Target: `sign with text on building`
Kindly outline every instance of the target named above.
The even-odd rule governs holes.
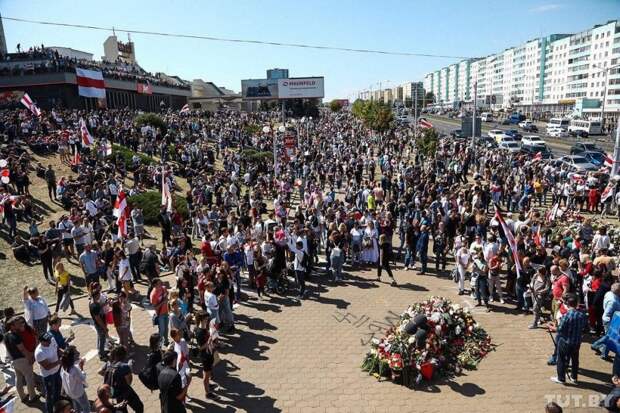
[[[298,78],[278,79],[278,96],[280,99],[303,98],[324,98],[324,77],[311,77],[309,78]]]

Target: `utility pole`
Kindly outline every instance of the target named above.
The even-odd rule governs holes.
[[[477,93],[477,79],[474,83],[474,92],[473,103],[472,124],[472,138],[471,145],[472,155],[473,155],[475,148],[476,123],[476,115]]]
[[[605,121],[604,114],[605,104],[607,91],[608,75],[608,69],[604,69],[605,73],[604,88],[601,106],[601,131],[603,134]],[[616,147],[618,146],[618,142],[616,138]],[[618,169],[617,168],[614,162],[614,168]],[[615,174],[615,173],[611,175],[612,176],[616,175]]]
[[[417,86],[414,91],[414,97],[415,95],[414,102],[414,139],[418,138],[417,137],[417,129],[418,123],[417,110]]]
[[[614,149],[614,155],[613,159],[614,161],[610,175],[611,178],[618,174],[618,170],[620,169],[620,117],[618,117],[616,128],[616,137]]]

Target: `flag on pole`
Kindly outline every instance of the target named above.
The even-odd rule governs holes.
[[[116,222],[118,226],[118,238],[125,238],[127,235],[127,223],[128,215],[127,201],[125,191],[121,189],[116,199],[113,215],[118,218]]]
[[[180,111],[180,113],[189,113],[190,111],[190,109],[189,104],[185,104]]]
[[[52,109],[51,113],[52,115],[52,117],[56,123],[60,125],[61,124],[63,123],[63,120],[59,117],[55,111],[55,110]]]
[[[102,72],[98,71],[79,68],[76,68],[76,82],[78,86],[78,91],[80,96],[92,98],[106,98],[105,84]]]
[[[94,140],[92,136],[89,132],[85,122],[81,117],[79,122],[80,128],[80,133],[82,138],[82,142],[84,146],[89,146],[93,144]]]
[[[541,230],[541,224],[538,224],[538,227],[536,232],[533,237],[533,242],[534,240],[535,245],[540,246],[542,245],[540,232]]]
[[[172,197],[170,193],[170,190],[168,182],[164,171],[162,169],[162,199],[161,204],[162,206],[166,206],[167,211],[170,212],[172,211]]]
[[[520,263],[518,254],[516,241],[514,237],[510,228],[506,224],[498,206],[495,203],[495,217],[500,223],[505,235],[511,250],[517,274],[518,280],[520,277],[521,264]]]
[[[111,156],[113,152],[112,151],[112,146],[110,142],[106,140],[103,144],[102,147],[102,149],[104,156]]]
[[[81,164],[81,159],[79,151],[76,150],[76,151],[71,161],[71,164],[75,166]]]
[[[600,202],[603,203],[605,203],[609,197],[611,197],[613,194],[613,188],[611,183],[610,182],[601,194]]]
[[[24,93],[24,94],[20,101],[23,105],[31,111],[34,115],[38,117],[42,114],[40,110],[32,100],[27,93]]]
[[[427,120],[423,118],[420,118],[418,122],[419,126],[424,129],[429,129],[434,127],[432,123]]]
[[[559,202],[553,205],[551,209],[547,212],[546,217],[546,222],[550,223],[554,221],[558,214],[559,210]]]

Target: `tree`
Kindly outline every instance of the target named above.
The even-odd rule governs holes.
[[[353,115],[361,119],[366,126],[376,131],[386,131],[392,127],[393,117],[393,113],[390,107],[382,103],[375,101],[363,101],[358,99],[353,103],[351,111],[352,111]]]
[[[435,103],[435,97],[433,92],[427,92],[425,96],[425,101],[427,105],[430,104]]]
[[[165,134],[167,130],[167,126],[163,119],[157,114],[153,113],[144,113],[139,115],[134,118],[134,123],[137,127],[141,127],[147,125],[157,128],[161,130],[162,134]]]
[[[335,99],[331,101],[329,105],[332,112],[339,112],[342,108],[343,106],[341,101],[336,99]]]
[[[437,148],[438,140],[438,136],[437,131],[433,128],[428,129],[424,129],[421,137],[416,140],[416,145],[420,154],[426,157],[430,157],[435,155]]]

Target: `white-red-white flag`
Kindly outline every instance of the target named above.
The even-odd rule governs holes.
[[[170,212],[172,211],[172,197],[170,191],[170,187],[164,171],[162,171],[162,197],[161,204],[162,206],[166,206],[167,211]]]
[[[94,140],[92,136],[88,130],[86,123],[81,117],[79,123],[80,129],[80,133],[82,140],[82,144],[85,146],[89,146],[93,144]]]
[[[102,72],[100,71],[76,68],[76,82],[78,86],[79,96],[102,99],[106,97],[105,84]]]
[[[540,152],[537,152],[533,159],[534,161],[538,161],[542,160],[542,152],[538,151]]]
[[[604,162],[604,166],[609,167],[611,168],[615,162],[614,161],[612,158],[607,155],[606,154]]]
[[[27,93],[24,93],[24,94],[20,101],[23,105],[31,111],[34,115],[38,117],[42,114],[40,110],[32,100]]]
[[[613,194],[613,188],[611,184],[611,183],[607,185],[607,186],[603,191],[601,194],[600,202],[603,203],[605,203],[609,197],[611,197]]]
[[[15,403],[16,399],[13,397],[0,407],[0,413],[14,413],[15,407]]]
[[[517,278],[520,278],[521,265],[518,254],[516,241],[512,233],[511,229],[507,226],[501,213],[496,203],[495,208],[495,217],[500,223],[505,235],[512,253],[513,258],[517,274]]]
[[[75,166],[81,164],[81,157],[79,151],[76,150],[76,151],[71,161],[71,164]]]
[[[190,111],[190,109],[189,104],[185,104],[180,111],[180,113],[189,113]]]
[[[118,238],[125,238],[127,235],[127,220],[129,215],[128,212],[127,201],[125,192],[122,188],[118,193],[113,212],[113,216],[117,217],[118,233]]]
[[[434,127],[432,123],[427,120],[423,118],[420,118],[418,122],[418,123],[420,127],[425,129],[429,129]]]

